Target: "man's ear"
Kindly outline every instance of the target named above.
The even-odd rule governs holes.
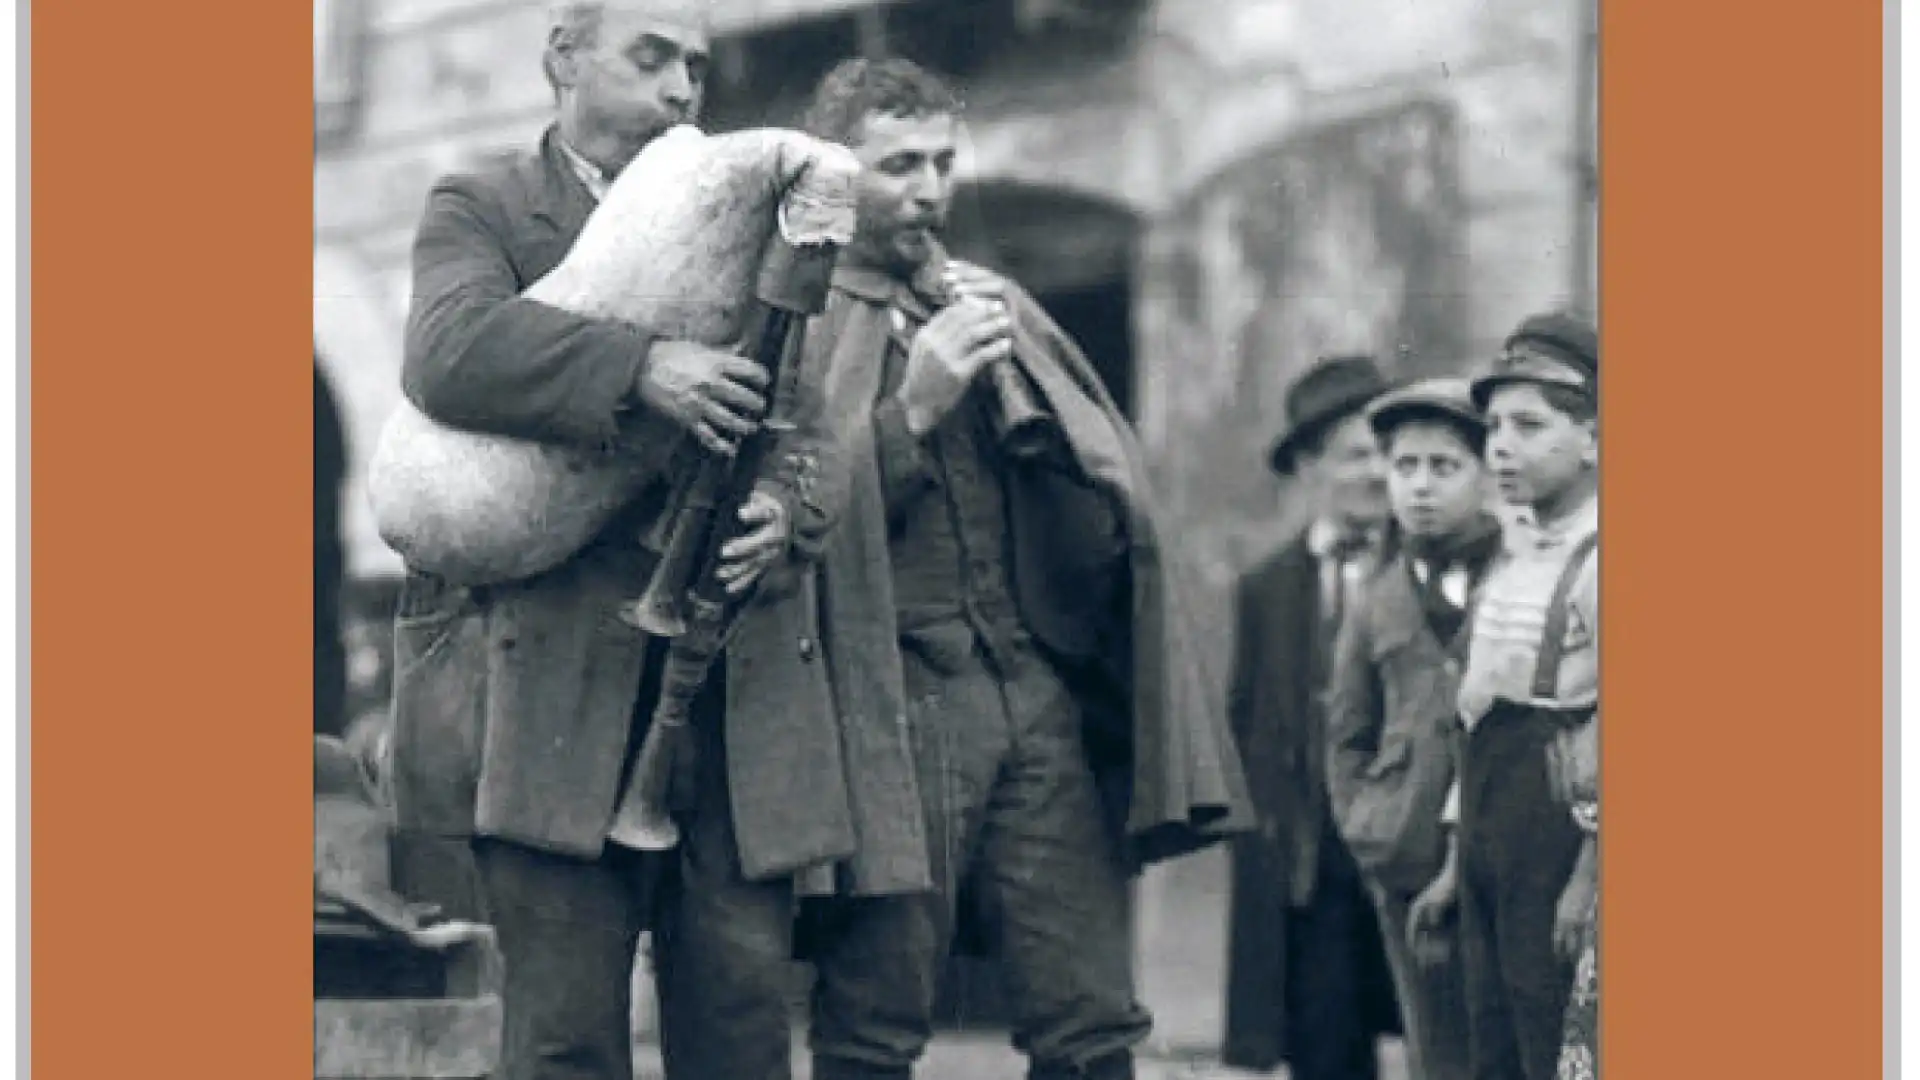
[[[1581,460],[1582,464],[1590,468],[1597,467],[1600,451],[1599,437],[1597,420],[1587,420],[1582,422],[1588,436],[1586,443],[1582,450]]]
[[[557,89],[573,87],[578,81],[577,56],[573,39],[563,28],[555,27],[550,33],[543,61],[549,79]]]

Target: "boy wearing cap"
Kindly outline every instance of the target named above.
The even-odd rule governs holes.
[[[1437,873],[1447,848],[1441,812],[1454,773],[1451,746],[1459,670],[1452,653],[1463,630],[1469,597],[1500,548],[1499,524],[1486,510],[1487,489],[1481,455],[1486,430],[1464,380],[1428,380],[1385,395],[1372,406],[1368,417],[1387,460],[1389,496],[1401,537],[1399,552],[1364,584],[1338,639],[1329,705],[1328,785],[1340,831],[1368,883],[1377,912],[1405,1028],[1410,1075],[1417,1080],[1464,1080],[1468,1075],[1466,1003],[1459,966],[1449,957],[1424,966],[1415,959],[1406,929],[1412,901]]]
[[[1509,531],[1505,553],[1476,600],[1458,705],[1464,735],[1460,774],[1448,799],[1447,817],[1459,825],[1446,865],[1412,912],[1415,936],[1436,927],[1457,905],[1471,1025],[1470,1043],[1475,1080],[1551,1080],[1555,1075],[1580,935],[1591,913],[1597,884],[1594,836],[1580,826],[1553,763],[1590,736],[1597,711],[1598,343],[1594,328],[1573,316],[1553,313],[1529,318],[1507,339],[1503,356],[1471,388],[1488,422],[1487,459],[1502,498],[1527,510],[1530,521]]]
[[[1334,823],[1327,787],[1324,696],[1337,628],[1357,586],[1384,555],[1389,532],[1386,492],[1377,446],[1364,411],[1390,385],[1375,361],[1366,357],[1336,357],[1319,362],[1290,387],[1285,404],[1288,428],[1273,447],[1270,464],[1315,505],[1316,517],[1304,533],[1247,574],[1240,584],[1229,710],[1262,829],[1235,844],[1224,1064],[1259,1072],[1286,1061],[1295,1080],[1368,1080],[1376,1075],[1377,1036],[1399,1029],[1391,978],[1366,886]]]

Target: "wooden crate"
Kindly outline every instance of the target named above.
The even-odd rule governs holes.
[[[485,929],[470,940],[439,950],[421,949],[401,939],[347,923],[316,919],[315,1080],[483,1080],[498,1069],[502,1041],[501,959],[491,931]]]

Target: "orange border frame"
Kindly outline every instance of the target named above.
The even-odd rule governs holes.
[[[138,1076],[299,1076],[310,1067],[311,973],[307,939],[310,861],[310,377],[301,359],[310,354],[310,12],[301,5],[205,0],[189,4],[39,2],[31,10],[32,645],[31,1038],[34,1077],[85,1080]]]
[[[308,844],[308,373],[310,26],[303,6],[207,0],[191,4],[40,3],[33,12],[32,511],[32,1044],[42,1080],[127,1076],[299,1076],[311,1034],[305,889]],[[1603,14],[1604,298],[1607,339],[1607,649],[1606,1066],[1621,1077],[1878,1077],[1881,1060],[1881,361],[1881,9],[1871,4],[1826,7],[1607,0]]]
[[[1882,1075],[1882,690],[1882,9],[1868,3],[1822,9],[1780,4],[1602,2],[1602,314],[1610,361],[1604,380],[1604,677],[1607,790],[1603,841],[1603,1056],[1613,1077],[1863,1078]]]

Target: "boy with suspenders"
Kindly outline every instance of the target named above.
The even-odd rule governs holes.
[[[1456,911],[1470,1022],[1470,1050],[1475,1080],[1554,1080],[1575,966],[1597,887],[1597,840],[1569,800],[1563,763],[1590,739],[1597,710],[1598,580],[1598,341],[1593,327],[1572,316],[1554,313],[1529,318],[1508,338],[1503,355],[1473,386],[1474,403],[1486,411],[1488,464],[1504,500],[1526,511],[1475,603],[1460,691],[1461,765],[1443,817],[1456,826],[1445,867],[1414,906],[1409,933],[1419,940]]]

